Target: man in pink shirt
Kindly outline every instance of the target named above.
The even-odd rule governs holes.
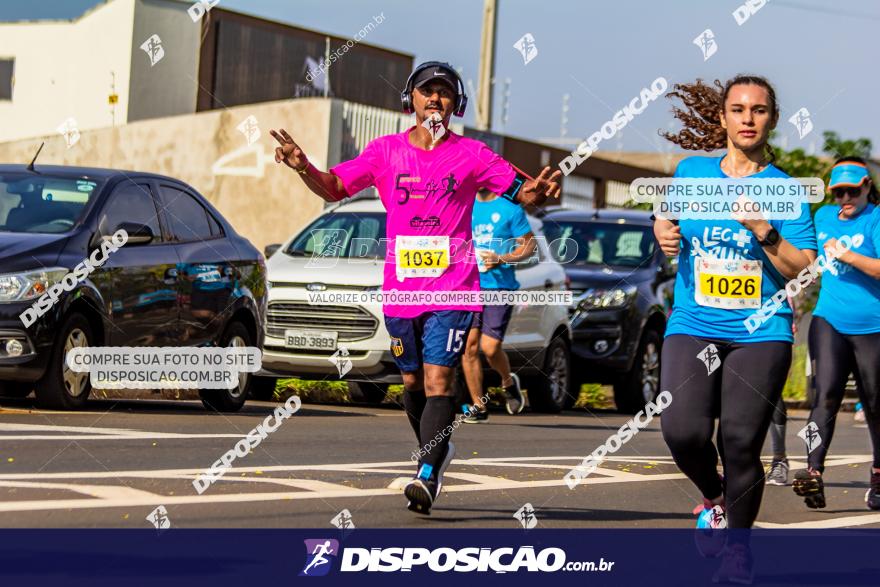
[[[468,101],[459,75],[446,63],[428,62],[418,66],[410,76],[401,95],[404,111],[416,114],[416,125],[402,133],[380,137],[369,143],[357,158],[337,165],[326,173],[315,168],[285,129],[270,132],[280,145],[274,158],[298,172],[309,189],[328,202],[341,200],[374,185],[387,211],[387,237],[389,245],[385,260],[383,293],[395,291],[412,296],[433,292],[462,292],[462,299],[384,304],[385,325],[392,339],[391,349],[404,380],[404,408],[420,445],[418,474],[404,489],[411,510],[428,515],[442,485],[442,475],[455,453],[450,441],[455,413],[451,384],[474,312],[479,312],[483,307],[466,298],[467,292],[480,292],[479,276],[471,241],[471,217],[477,190],[485,188],[522,205],[538,205],[550,196],[558,197],[560,172],[545,168],[535,180],[526,176],[479,141],[453,134],[448,128],[451,115],[463,116]]]

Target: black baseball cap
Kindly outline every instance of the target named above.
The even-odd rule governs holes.
[[[418,88],[433,80],[445,82],[454,92],[458,92],[457,82],[458,76],[456,72],[449,67],[442,65],[434,65],[421,71],[413,80],[413,88]]]

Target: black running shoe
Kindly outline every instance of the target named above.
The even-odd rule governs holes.
[[[800,496],[804,497],[805,504],[812,509],[819,509],[827,507],[824,492],[824,485],[821,474],[817,471],[810,469],[796,471],[792,487],[795,493]]]
[[[870,489],[866,492],[865,500],[868,508],[872,510],[880,510],[880,473],[871,472]]]
[[[425,515],[430,515],[434,500],[437,494],[437,484],[433,477],[430,465],[423,465],[419,475],[408,483],[405,487],[404,493],[408,500],[407,508],[411,511]]]
[[[509,414],[514,415],[521,413],[524,408],[524,398],[522,393],[519,379],[516,374],[511,374],[513,384],[504,388],[504,391],[506,399],[506,408]]]
[[[465,410],[462,419],[463,423],[469,423],[473,424],[478,423],[487,422],[489,417],[488,410],[478,410],[475,406],[471,406]]]

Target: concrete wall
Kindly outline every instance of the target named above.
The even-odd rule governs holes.
[[[195,23],[187,13],[188,4],[172,0],[137,0],[135,8],[134,29],[131,46],[131,78],[128,92],[129,96],[128,117],[129,122],[196,112],[199,49],[202,22]],[[159,35],[165,56],[151,67],[149,56],[139,47],[154,34]]]
[[[286,128],[316,166],[326,170],[331,110],[331,99],[310,98],[265,103],[208,112],[143,121],[117,127],[82,132],[80,141],[68,149],[61,135],[51,132],[46,137],[0,143],[0,163],[29,163],[42,139],[47,142],[36,164],[78,165],[153,172],[175,177],[189,183],[212,202],[235,228],[259,248],[274,242],[282,242],[316,216],[323,208],[323,201],[306,189],[294,171],[274,161],[275,140],[269,135],[269,128]],[[250,115],[256,118],[262,136],[249,146],[245,136],[235,128]]]
[[[69,117],[74,117],[80,130],[111,126],[113,122],[112,111],[107,99],[111,93],[112,71],[116,74],[115,85],[119,100],[116,106],[116,124],[122,124],[127,120],[132,39],[135,0],[117,0],[98,6],[78,20],[24,23],[0,23],[0,57],[15,57],[15,84],[12,101],[0,101],[0,141],[56,132],[56,128]]]

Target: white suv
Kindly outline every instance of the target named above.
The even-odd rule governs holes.
[[[368,401],[379,402],[384,398],[389,384],[401,383],[401,378],[390,349],[390,338],[385,328],[380,304],[334,305],[309,304],[308,295],[312,292],[380,291],[382,286],[386,228],[386,213],[379,199],[357,197],[329,208],[285,244],[266,246],[269,289],[262,369],[253,383],[253,395],[266,399],[279,377],[330,378],[356,382]],[[533,410],[554,412],[571,406],[577,394],[572,392],[569,355],[571,337],[567,307],[562,305],[515,306],[504,342],[513,370],[519,374]],[[553,258],[542,234],[540,220],[528,217],[538,242],[537,254],[516,268],[516,277],[523,290],[566,290],[566,276],[562,267]],[[334,253],[338,258],[313,258],[316,244],[315,230],[332,231],[336,238]],[[497,375],[486,371],[486,385],[497,384]]]

